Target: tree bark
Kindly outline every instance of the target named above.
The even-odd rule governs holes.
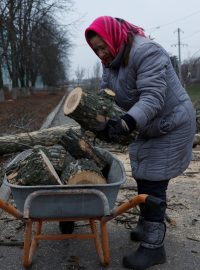
[[[101,170],[107,166],[107,162],[101,154],[88,142],[79,135],[79,134],[72,130],[70,130],[65,133],[65,134],[61,139],[61,143],[69,153],[77,159],[84,158],[93,159],[98,166]]]
[[[112,98],[106,98],[106,95],[97,94],[90,92],[85,92],[79,87],[73,89],[67,97],[64,104],[64,115],[68,115],[81,125],[83,129],[92,131],[98,138],[98,129],[99,125],[106,121],[110,119],[118,119],[126,113],[120,108],[116,105]],[[119,139],[119,143],[122,144],[127,145],[134,141],[136,135],[134,133],[127,136],[121,136]]]
[[[103,96],[89,92],[85,92],[79,87],[73,89],[67,97],[65,101],[64,108],[64,114],[69,115],[79,123],[84,129],[93,131],[96,126],[100,123],[105,121],[111,118],[116,118],[120,117],[124,113],[112,100],[108,99]]]
[[[59,143],[60,139],[69,129],[80,130],[80,126],[70,125],[72,126],[66,125],[62,125],[64,126],[59,126],[39,131],[36,131],[28,133],[22,133],[14,135],[11,135],[0,137],[0,154],[3,154],[17,152],[25,150],[25,149],[33,147],[34,145],[38,145],[49,146]]]
[[[58,175],[62,175],[61,174],[67,164],[75,160],[76,159],[72,157],[69,152],[68,153],[62,145],[55,145],[47,147],[39,145],[37,146],[35,146],[34,149],[39,149],[43,151],[53,166]]]
[[[54,168],[49,160],[42,150],[38,149],[32,149],[34,150],[29,150],[24,153],[23,152],[18,156],[14,162],[12,162],[7,166],[6,171],[6,175],[8,180],[11,184],[20,185],[30,186],[35,185],[62,185],[62,183]]]
[[[65,169],[63,171],[61,177],[61,181],[66,184],[70,185],[85,184],[105,184],[106,180],[102,174],[100,169],[99,168],[93,160],[85,159],[79,159],[67,165]]]

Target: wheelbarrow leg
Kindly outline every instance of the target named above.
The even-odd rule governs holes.
[[[109,243],[108,239],[108,235],[107,231],[106,222],[101,219],[100,222],[101,231],[102,247],[104,260],[103,263],[104,265],[108,265],[110,261]]]
[[[100,242],[98,233],[96,225],[95,219],[90,219],[89,222],[90,220],[90,224],[91,230],[95,237],[94,238],[96,251],[102,263],[104,262],[102,249],[101,244]]]
[[[35,223],[36,228],[35,229],[35,234],[31,242],[31,245],[29,255],[29,261],[32,262],[32,260],[38,246],[38,243],[39,239],[38,241],[37,236],[41,234],[42,222],[43,221],[39,221]]]
[[[24,235],[24,249],[23,264],[25,268],[29,268],[32,263],[32,260],[38,245],[38,241],[37,236],[41,234],[42,222],[43,221],[37,221],[35,224],[36,228],[35,229],[35,234],[32,240],[32,228],[33,222],[32,220],[28,220],[26,224]]]
[[[29,259],[30,249],[32,233],[32,222],[29,218],[29,220],[27,220],[25,228],[24,237],[24,252],[22,262],[24,267],[26,268],[30,267],[31,263],[32,263]]]

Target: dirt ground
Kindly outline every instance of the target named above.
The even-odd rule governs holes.
[[[14,134],[24,132],[28,132],[40,129],[43,122],[48,115],[56,106],[64,95],[64,93],[60,91],[53,94],[49,94],[48,92],[37,92],[28,97],[25,97],[14,100],[8,97],[5,101],[0,103],[0,136],[8,134]]]

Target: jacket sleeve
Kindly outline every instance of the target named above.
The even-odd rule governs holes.
[[[159,45],[152,43],[148,43],[140,46],[137,50],[134,55],[133,63],[133,67],[136,72],[137,76],[136,83],[137,90],[139,93],[139,101],[132,106],[128,112],[136,121],[139,129],[145,127],[151,120],[155,118],[162,109],[164,105],[167,89],[166,77],[167,69],[168,64],[170,60],[167,54]]]

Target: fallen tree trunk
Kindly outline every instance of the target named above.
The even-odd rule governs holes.
[[[102,95],[90,92],[85,92],[79,87],[73,89],[67,97],[64,104],[64,114],[69,116],[79,123],[82,128],[86,130],[91,130],[98,138],[98,129],[99,125],[106,121],[110,119],[118,119],[126,113],[114,103],[113,98],[106,98],[107,93]],[[127,145],[134,141],[136,135],[133,133],[132,135],[119,137],[119,143],[122,144]]]
[[[22,133],[14,135],[11,135],[0,137],[0,154],[3,154],[17,152],[22,151],[28,148],[30,148],[36,145],[50,146],[59,143],[60,139],[69,129],[80,130],[80,128],[77,124],[76,126],[62,125],[64,126],[59,126],[39,131],[36,131],[28,133]]]

